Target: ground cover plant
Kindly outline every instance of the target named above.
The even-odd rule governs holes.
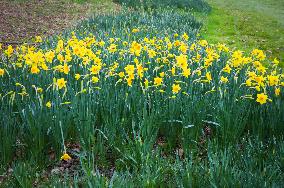
[[[284,154],[283,133],[284,118],[283,97],[284,75],[277,59],[269,60],[262,50],[254,49],[247,54],[238,49],[231,49],[225,44],[211,44],[197,35],[202,25],[188,12],[180,13],[174,10],[152,11],[127,11],[112,15],[96,16],[80,24],[76,28],[48,38],[36,37],[37,45],[5,46],[1,47],[0,79],[0,141],[0,162],[1,186],[8,187],[155,187],[163,186],[176,187],[229,187],[233,186],[244,187],[258,186],[279,187],[283,184]]]

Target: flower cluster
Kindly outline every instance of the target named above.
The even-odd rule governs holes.
[[[75,97],[80,94],[100,91],[105,84],[117,88],[120,84],[124,87],[140,89],[143,94],[156,93],[161,93],[166,97],[175,98],[179,95],[187,96],[192,94],[192,88],[199,88],[202,95],[213,92],[223,96],[229,93],[232,88],[240,88],[239,98],[253,99],[260,104],[264,104],[281,95],[281,90],[284,85],[284,75],[277,59],[269,61],[262,50],[254,49],[248,56],[239,50],[231,50],[224,44],[211,45],[205,40],[191,41],[186,33],[160,38],[155,37],[149,38],[143,38],[135,37],[135,40],[116,38],[99,39],[94,35],[79,39],[74,32],[69,39],[58,39],[54,48],[44,49],[39,47],[24,45],[14,48],[10,46],[2,50],[2,59],[0,63],[0,74],[1,86],[0,95],[2,99],[10,95],[25,97],[29,96],[32,91],[41,94],[47,108],[51,108],[54,100],[48,93],[64,91],[62,95],[66,95],[69,91],[73,93]],[[133,28],[132,35],[139,34],[139,29]],[[37,36],[37,42],[41,43],[42,39]]]

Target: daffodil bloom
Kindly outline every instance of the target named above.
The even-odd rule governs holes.
[[[188,65],[187,62],[187,56],[182,54],[176,57],[177,66],[180,67],[186,67]]]
[[[91,73],[94,74],[98,74],[101,69],[101,66],[96,65],[92,65],[92,67],[90,69]]]
[[[10,57],[11,57],[14,51],[13,47],[10,45],[9,45],[7,49],[4,51],[7,56]]]
[[[62,54],[58,54],[57,57],[57,59],[61,62],[65,61],[64,60],[64,56]]]
[[[150,58],[154,58],[156,56],[156,52],[153,50],[148,50],[148,54]]]
[[[133,42],[132,42],[130,50],[130,53],[136,55],[136,56],[140,56],[141,51],[142,49],[142,45],[135,41]]]
[[[146,90],[149,86],[149,82],[148,79],[145,79],[144,83]]]
[[[279,96],[281,91],[279,87],[277,88],[275,88],[275,95],[278,96]]]
[[[258,91],[260,91],[260,86],[258,85],[254,87],[256,88],[255,89]]]
[[[130,75],[134,73],[135,67],[134,65],[127,65],[124,69],[127,74]]]
[[[172,67],[171,72],[173,76],[175,75],[176,71],[175,67]]]
[[[64,48],[64,41],[63,40],[59,40],[57,44],[56,51],[59,52]]]
[[[277,65],[280,63],[276,57],[273,61],[274,64]]]
[[[98,43],[100,47],[103,47],[105,44],[105,42],[103,41],[101,41]]]
[[[189,37],[185,32],[182,36],[183,39],[187,41],[189,38]]]
[[[270,86],[274,86],[278,84],[279,80],[279,77],[277,76],[269,75],[267,76],[269,83]]]
[[[162,77],[162,78],[166,75],[164,74],[166,73],[163,72],[159,73],[160,77]]]
[[[40,70],[37,66],[32,66],[31,69],[31,73],[33,74],[37,74],[41,71]]]
[[[110,38],[109,41],[111,43],[115,42],[115,39],[114,38]]]
[[[68,74],[70,70],[68,65],[65,63],[64,62],[63,70],[64,74]]]
[[[230,66],[228,64],[223,68],[223,72],[225,72],[229,74],[230,74],[231,70]]]
[[[247,79],[245,83],[247,84],[245,85],[249,87],[253,84],[252,83],[251,79]]]
[[[201,76],[202,72],[201,70],[195,70],[195,73],[199,76]]]
[[[262,93],[258,94],[257,95],[257,100],[256,101],[261,104],[261,105],[266,103],[268,98],[268,96],[266,94]]]
[[[208,42],[205,40],[200,40],[199,43],[202,47],[204,47],[208,45]]]
[[[3,76],[5,74],[5,70],[0,68],[0,76]]]
[[[257,76],[256,75],[255,80],[260,86],[264,81],[266,79],[262,76]]]
[[[228,78],[223,76],[221,76],[221,82],[223,83],[227,83],[228,82]]]
[[[61,156],[61,158],[59,159],[66,161],[68,161],[72,159],[69,154],[65,153]]]
[[[92,77],[92,82],[95,83],[97,83],[99,80],[99,78],[95,76]]]
[[[125,76],[124,72],[119,72],[119,74],[118,74],[120,78],[123,78]]]
[[[51,101],[48,101],[46,104],[47,109],[48,108],[51,108],[52,104]]]
[[[251,54],[260,60],[264,60],[266,57],[265,53],[261,50],[257,49],[254,49]]]
[[[54,51],[50,51],[46,52],[44,56],[45,56],[46,61],[49,63],[51,63],[55,56],[55,55]]]
[[[117,50],[117,45],[116,44],[112,44],[108,47],[108,51],[111,53],[115,53]]]
[[[59,78],[61,79],[57,79],[57,85],[59,89],[61,89],[65,87],[66,87],[67,80],[66,82],[64,78]]]
[[[39,93],[42,93],[43,91],[43,89],[42,88],[38,88],[35,90]]]
[[[132,87],[132,85],[133,79],[130,77],[129,77],[126,79],[128,86]]]
[[[135,58],[134,59],[133,61],[136,65],[139,64],[139,59]]]
[[[157,78],[154,78],[154,84],[157,86],[161,85],[163,81],[163,79],[159,77],[155,77]]]
[[[135,28],[133,30],[132,28],[132,33],[136,33],[140,31],[139,29]]]
[[[80,79],[81,75],[79,74],[75,74],[75,79],[78,80]]]
[[[182,74],[184,77],[188,78],[189,77],[191,73],[191,69],[189,68],[184,68]]]
[[[172,87],[172,91],[175,95],[176,94],[181,90],[181,88],[179,84],[173,84]]]
[[[209,71],[208,73],[207,71],[206,76],[207,81],[209,81],[209,83],[212,79],[211,73]]]
[[[41,36],[36,36],[36,41],[34,42],[39,43],[43,42],[42,41],[42,40]]]

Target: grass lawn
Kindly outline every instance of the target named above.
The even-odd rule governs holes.
[[[231,0],[209,0],[208,2],[212,7],[212,11],[209,15],[205,14],[198,14],[198,17],[205,23],[201,33],[207,40],[214,43],[223,42],[230,45],[230,46],[249,51],[254,48],[259,48],[265,50],[268,56],[277,57],[283,61],[284,55],[284,1],[278,0],[237,0],[239,1]]]

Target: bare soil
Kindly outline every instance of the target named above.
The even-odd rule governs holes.
[[[77,3],[71,2],[67,0],[0,0],[0,43],[10,43],[19,42],[19,43],[28,41],[36,36],[41,35],[51,35],[65,29],[73,26],[81,20],[86,18],[95,13],[101,12],[105,12],[109,10],[109,4],[103,3],[98,4],[92,3]]]

